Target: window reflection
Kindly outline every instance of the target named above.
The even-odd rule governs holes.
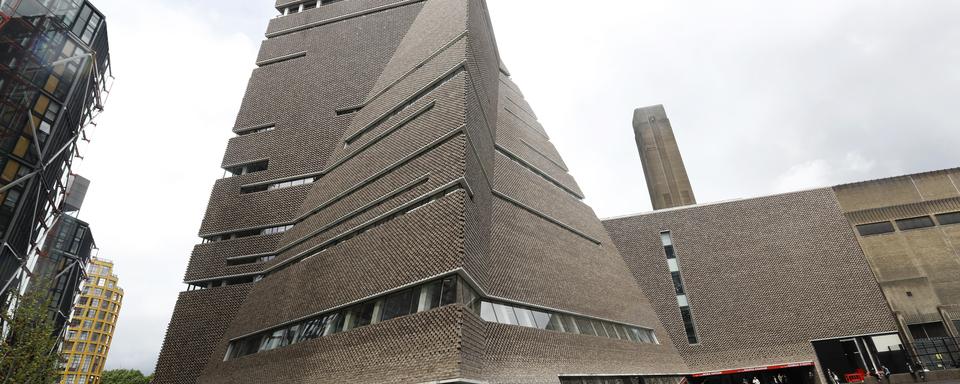
[[[533,309],[487,301],[482,301],[479,310],[479,315],[483,321],[510,325],[514,325],[560,332],[620,339],[640,343],[659,344],[652,330],[644,329],[632,326],[594,319],[571,315],[545,312]]]

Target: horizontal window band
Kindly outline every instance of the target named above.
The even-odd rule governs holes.
[[[305,57],[307,56],[307,51],[302,51],[281,56],[274,58],[259,61],[255,64],[259,67],[262,67],[287,61]]]
[[[578,200],[582,200],[584,196],[570,188],[562,184],[562,183],[546,173],[505,148],[498,144],[496,146],[497,151],[516,163],[549,182],[578,199]]]
[[[269,158],[259,158],[261,159],[247,160],[237,163],[222,165],[221,168],[227,170],[225,169],[240,167],[265,162],[269,162]]]
[[[268,38],[272,38],[281,36],[338,22],[381,12],[408,5],[427,1],[425,0],[405,0],[389,4],[343,15],[298,26],[289,28],[282,30],[264,34]]]
[[[199,237],[205,238],[207,237],[227,235],[240,232],[244,232],[267,229],[272,228],[282,227],[292,225],[294,225],[298,222],[292,221],[286,222],[257,226],[218,232],[200,234]]]
[[[408,97],[356,132],[345,138],[345,142],[348,146],[357,140],[366,133],[375,128],[425,96],[454,78],[462,72],[466,71],[466,61],[463,61],[450,69]]]
[[[251,259],[256,258],[272,256],[275,256],[275,253],[269,252],[268,253],[252,254],[239,256],[235,256],[226,258],[226,260],[230,261],[239,260]]]
[[[525,140],[519,138],[519,141],[530,149],[561,169],[566,172],[569,172],[569,170],[566,166],[555,160],[532,145]]]
[[[513,198],[496,190],[492,190],[493,194],[497,197],[533,214],[570,232],[599,246],[601,242],[586,234],[550,216],[520,202],[520,201]]]
[[[281,183],[285,182],[310,178],[314,178],[322,176],[322,173],[318,172],[313,172],[315,173],[310,173],[298,175],[290,177],[279,178],[260,182],[241,185],[241,188],[251,188]]]
[[[266,129],[276,127],[277,124],[275,123],[268,123],[252,126],[239,128],[235,128],[231,131],[236,134],[242,134],[253,131]]]
[[[455,276],[460,278],[464,282],[483,299],[490,300],[507,304],[531,308],[540,311],[551,312],[569,316],[582,317],[587,319],[633,327],[653,332],[653,328],[608,319],[544,306],[537,305],[490,295],[478,285],[475,279],[462,267],[457,269],[425,278],[391,289],[383,291],[354,300],[320,311],[253,332],[248,333],[229,339],[230,343],[238,340],[271,330],[290,326],[326,314],[349,308],[359,304],[380,298],[431,282]]]
[[[463,32],[430,55],[425,59],[409,70],[378,92],[359,105],[349,108],[345,108],[343,109],[362,108],[368,105],[386,93],[398,84],[424,66],[430,61],[438,56],[467,36],[468,31],[463,31]]]
[[[441,280],[447,277],[454,276],[459,276],[458,271],[450,271],[422,279],[388,290],[384,291],[342,304],[276,325],[256,331],[247,333],[230,339],[229,342],[233,342],[248,337],[273,329],[286,327],[328,313],[334,312],[348,308],[358,304],[386,296],[436,280]]]
[[[187,284],[196,285],[203,283],[214,282],[232,278],[245,277],[261,275],[265,276],[283,269],[302,260],[320,253],[329,248],[355,235],[379,226],[391,221],[399,215],[404,215],[429,204],[458,190],[466,190],[467,186],[464,177],[450,182],[414,199],[343,232],[324,242],[283,260],[261,272],[256,272],[219,277],[199,279],[186,281]],[[278,251],[272,254],[279,255],[282,251]]]
[[[462,124],[460,127],[451,131],[404,158],[387,167],[327,201],[316,208],[296,219],[285,224],[294,225],[299,223],[340,201],[350,195],[369,185],[395,170],[403,166],[430,151],[444,144],[449,140],[463,133],[466,126]],[[201,234],[200,237],[220,236],[233,233],[270,228],[275,226],[267,226],[265,227],[258,227],[207,234]],[[291,243],[275,251],[276,255],[292,248],[306,240],[302,239],[299,241]],[[473,196],[473,191],[468,191],[471,197]]]

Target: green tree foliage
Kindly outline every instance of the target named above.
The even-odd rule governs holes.
[[[59,382],[59,365],[61,358],[57,346],[58,341],[54,334],[54,325],[49,310],[49,291],[44,284],[38,284],[38,289],[31,289],[23,296],[11,319],[7,317],[8,312],[5,308],[0,311],[9,327],[9,337],[0,341],[0,384],[50,384]]]
[[[139,370],[120,369],[114,370],[104,371],[102,375],[101,384],[148,384],[152,381],[153,375],[148,376],[144,376]]]

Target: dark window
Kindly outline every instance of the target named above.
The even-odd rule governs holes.
[[[894,232],[894,228],[891,222],[881,222],[880,223],[876,223],[860,225],[857,226],[857,230],[861,236],[867,236],[887,233]]]
[[[331,315],[330,314],[330,319],[328,319],[326,328],[323,335],[326,336],[344,331],[344,327],[345,317],[342,313],[336,313]]]
[[[689,344],[698,344],[698,336],[697,336],[692,317],[692,314],[689,307],[681,307],[680,309],[686,332]]]
[[[428,284],[422,287],[421,296],[421,305],[418,311],[425,311],[439,306],[441,294],[441,281],[437,281]]]
[[[681,277],[679,272],[671,272],[672,279],[675,289],[677,295],[681,295],[685,294],[685,291],[684,286],[682,282]]]
[[[945,225],[956,224],[960,223],[960,212],[951,212],[953,213],[948,213],[936,215],[938,221],[940,225]]]
[[[575,318],[576,323],[578,328],[582,334],[586,335],[595,336],[597,331],[595,331],[591,320],[583,318]]]
[[[440,305],[443,306],[455,303],[457,302],[457,290],[456,292],[457,281],[456,277],[448,277],[442,281],[442,289]]]
[[[384,301],[381,320],[384,321],[407,315],[416,311],[416,302],[413,290],[407,289],[386,297]]]
[[[365,326],[371,324],[373,317],[375,309],[375,302],[371,302],[355,306],[352,310],[352,323],[350,328],[356,328]]]
[[[546,326],[547,331],[548,330],[562,332],[563,330],[561,322],[558,314],[550,314],[550,316]]]
[[[328,316],[323,316],[323,317],[310,320],[305,324],[299,340],[311,340],[322,336],[326,324],[326,320],[330,317]]]
[[[906,219],[897,220],[896,222],[898,227],[901,231],[924,228],[931,227],[935,225],[930,216],[919,217]]]
[[[668,245],[664,247],[664,249],[668,259],[675,259],[676,257],[674,248],[672,245]]]
[[[235,166],[224,169],[232,175],[237,176],[267,170],[269,165],[269,160],[264,160]]]
[[[594,326],[595,327],[593,327],[598,337],[599,336],[604,337],[608,337],[607,333],[602,324],[602,323],[596,320],[593,320],[592,322]]]

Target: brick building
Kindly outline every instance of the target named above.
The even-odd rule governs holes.
[[[734,383],[757,376],[769,383],[776,375],[785,375],[793,383],[809,380],[809,374],[831,370],[842,376],[859,368],[873,372],[885,365],[895,372],[905,372],[905,361],[897,334],[898,327],[831,188],[825,188],[772,196],[676,208],[605,220],[605,226],[690,367],[696,379]]]
[[[570,382],[679,383],[687,367],[592,209],[582,202],[583,195],[499,57],[483,0],[279,1],[266,35],[222,164],[227,176],[215,183],[199,235],[205,240],[195,248],[184,279],[191,288],[180,295],[157,366],[155,383],[415,383],[438,382],[542,383]]]

